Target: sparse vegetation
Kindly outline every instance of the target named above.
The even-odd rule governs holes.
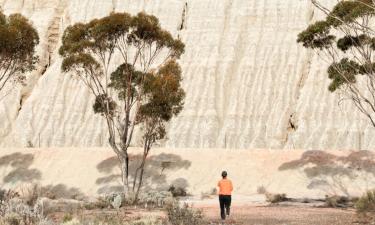
[[[205,224],[203,215],[202,211],[194,209],[188,205],[186,203],[185,205],[181,207],[178,203],[174,203],[167,207],[168,220],[171,225],[201,225]]]
[[[284,202],[289,200],[291,199],[287,198],[286,194],[282,193],[283,194],[275,194],[268,192],[266,188],[262,185],[262,186],[257,187],[257,193],[260,194],[264,195],[266,197],[266,201],[271,203],[275,203]]]
[[[286,195],[286,194],[282,193],[284,194],[272,194],[267,192],[265,195],[266,197],[266,201],[272,203],[276,203],[288,201],[288,199]]]
[[[326,204],[326,206],[336,208],[345,208],[351,206],[353,206],[353,204],[351,204],[351,202],[350,198],[345,196],[340,196],[334,195],[332,196],[326,196],[325,200]]]
[[[359,198],[355,205],[355,207],[359,213],[375,213],[375,190],[369,190],[371,191],[367,191],[361,198]]]
[[[187,193],[186,188],[182,187],[176,187],[173,185],[171,185],[168,190],[173,196],[174,197],[183,197],[187,196]]]
[[[0,224],[2,223],[8,225],[34,225],[39,223],[44,218],[42,206],[36,200],[35,202],[24,200],[26,199],[21,199],[19,194],[13,191],[7,191],[4,196],[2,201],[0,204]],[[35,205],[31,205],[32,202]]]
[[[63,218],[63,223],[65,223],[73,220],[73,216],[69,213],[67,214],[65,214]]]

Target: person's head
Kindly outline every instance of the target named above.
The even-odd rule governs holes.
[[[223,171],[221,175],[222,175],[223,178],[226,178],[227,176],[227,172],[225,171]]]

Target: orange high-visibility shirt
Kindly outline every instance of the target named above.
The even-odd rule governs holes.
[[[231,193],[233,190],[233,186],[231,180],[227,179],[223,179],[218,182],[219,191],[219,195],[231,195]]]

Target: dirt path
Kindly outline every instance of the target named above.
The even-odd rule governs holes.
[[[231,208],[233,212],[229,219],[226,220],[224,224],[229,225],[348,225],[357,224],[354,210],[345,210],[326,208],[315,208],[303,206],[254,206],[249,205],[247,206],[239,206]],[[221,220],[219,219],[219,208],[212,206],[198,206],[196,207],[202,209],[210,224],[221,224]]]

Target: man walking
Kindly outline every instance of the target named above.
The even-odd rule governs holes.
[[[225,220],[226,216],[229,216],[230,214],[231,198],[231,193],[233,190],[233,186],[231,180],[230,181],[227,177],[227,173],[228,172],[224,171],[222,173],[222,181],[221,179],[218,183],[219,191],[219,200],[220,204],[221,216],[222,220]]]

